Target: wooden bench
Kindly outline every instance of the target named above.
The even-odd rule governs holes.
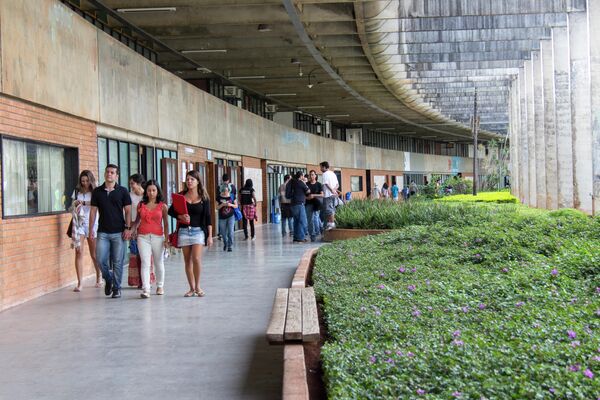
[[[318,341],[320,336],[319,325],[316,301],[313,287],[306,287],[304,288],[281,288],[277,289],[269,324],[266,335],[267,339],[270,344],[283,344],[289,342],[313,342]]]

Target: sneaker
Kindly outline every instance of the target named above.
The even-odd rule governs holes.
[[[223,248],[223,251],[226,251],[227,249],[227,245],[225,244]]]
[[[146,299],[150,297],[150,294],[148,292],[144,291],[143,291],[140,296],[141,298]]]
[[[227,250],[227,252],[232,252],[232,248],[230,247],[228,247]]]
[[[107,280],[105,286],[105,295],[107,296],[111,295],[112,291],[112,282],[111,280]]]
[[[336,226],[335,223],[327,223],[327,225],[326,230],[330,230],[335,229]]]
[[[257,239],[254,237],[252,237],[251,240],[254,241]]]
[[[158,287],[156,291],[156,295],[164,295],[164,289],[162,287]]]
[[[112,293],[112,298],[121,298],[121,290],[119,289],[114,289]]]

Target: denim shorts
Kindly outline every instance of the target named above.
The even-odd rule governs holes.
[[[178,247],[182,247],[196,245],[205,245],[205,235],[203,231],[200,227],[183,227],[178,230]]]
[[[335,214],[335,203],[336,197],[332,196],[328,197],[323,198],[322,209],[322,213],[324,217],[327,217]]]

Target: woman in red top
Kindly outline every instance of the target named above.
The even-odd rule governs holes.
[[[159,184],[154,180],[148,180],[145,185],[145,189],[143,198],[138,205],[136,221],[132,227],[134,233],[137,234],[137,243],[141,260],[141,267],[142,289],[141,298],[150,298],[150,278],[151,258],[153,258],[156,272],[157,284],[156,295],[163,295],[164,275],[164,264],[163,251],[169,246],[168,237],[168,210],[167,206],[163,201],[162,193]]]

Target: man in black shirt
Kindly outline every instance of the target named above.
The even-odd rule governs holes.
[[[131,205],[131,199],[128,190],[118,184],[119,168],[113,164],[108,164],[105,169],[105,183],[92,191],[90,217],[91,227],[95,223],[97,212],[100,213],[97,237],[96,256],[102,271],[102,275],[106,282],[105,292],[107,296],[112,294],[112,298],[121,298],[122,264],[123,259],[122,250],[125,240],[131,240],[131,228],[125,221],[130,221]],[[110,271],[110,263],[112,263],[114,271]]]
[[[307,230],[307,221],[305,209],[306,196],[310,194],[310,191],[306,184],[302,181],[303,173],[298,171],[293,178],[288,184],[286,188],[286,195],[291,201],[291,208],[294,221],[294,242],[306,242],[305,237]]]
[[[315,241],[321,230],[320,215],[320,211],[322,204],[323,193],[322,184],[317,181],[317,174],[315,170],[311,170],[309,173],[309,180],[307,184],[311,194],[309,195],[305,205],[306,216],[308,223],[308,234],[310,235],[311,243]]]

